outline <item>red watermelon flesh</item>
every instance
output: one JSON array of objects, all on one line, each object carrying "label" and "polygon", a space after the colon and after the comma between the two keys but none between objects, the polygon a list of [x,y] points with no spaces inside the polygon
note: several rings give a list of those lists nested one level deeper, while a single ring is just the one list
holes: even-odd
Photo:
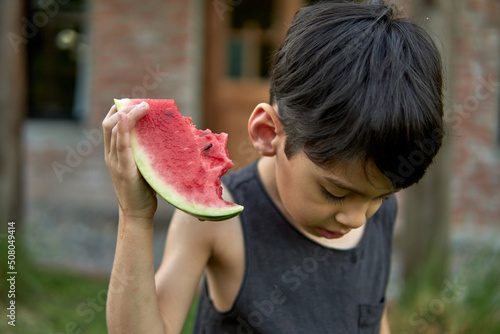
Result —
[{"label": "red watermelon flesh", "polygon": [[114,101],[119,111],[130,105],[136,105],[144,101],[148,103],[150,108],[149,113],[138,121],[131,133],[131,145],[136,163],[143,177],[159,195],[176,207],[203,220],[221,220],[230,218],[240,213],[244,207],[222,200],[222,189],[220,177],[228,171],[234,165],[230,159],[226,146],[227,140],[227,133],[215,134],[208,130],[199,130],[193,125],[191,117],[183,117],[172,99],[123,99]]}]

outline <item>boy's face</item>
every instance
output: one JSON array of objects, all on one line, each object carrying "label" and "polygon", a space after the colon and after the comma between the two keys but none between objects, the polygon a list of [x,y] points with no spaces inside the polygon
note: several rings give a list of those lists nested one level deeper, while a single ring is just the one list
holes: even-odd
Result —
[{"label": "boy's face", "polygon": [[378,209],[384,200],[395,192],[390,182],[371,162],[367,165],[366,173],[363,164],[356,164],[344,166],[330,170],[321,168],[314,164],[303,152],[297,153],[289,159],[285,155],[283,150],[279,150],[276,156],[276,181],[279,205],[289,220],[300,230],[311,236],[332,239],[340,238],[353,229],[361,227]]}]

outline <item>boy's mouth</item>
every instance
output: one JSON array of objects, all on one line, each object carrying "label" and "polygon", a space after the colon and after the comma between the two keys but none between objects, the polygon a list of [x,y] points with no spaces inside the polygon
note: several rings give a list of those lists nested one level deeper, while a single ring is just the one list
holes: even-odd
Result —
[{"label": "boy's mouth", "polygon": [[317,233],[321,236],[327,239],[337,239],[342,237],[349,232],[340,232],[332,231],[321,228],[317,228]]}]

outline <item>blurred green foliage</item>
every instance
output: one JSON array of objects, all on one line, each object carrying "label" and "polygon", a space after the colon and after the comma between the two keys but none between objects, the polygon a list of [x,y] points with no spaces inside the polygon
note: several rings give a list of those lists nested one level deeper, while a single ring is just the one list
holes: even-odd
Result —
[{"label": "blurred green foliage", "polygon": [[[6,279],[6,246],[3,237],[0,242],[1,253],[0,258],[1,263],[0,304],[1,310],[0,333],[11,334],[84,334],[88,333],[93,334],[107,333],[105,304],[108,285],[108,278],[91,277],[61,270],[42,268],[33,264],[26,255],[20,239],[16,240],[16,317],[15,327],[8,325],[9,320],[6,316],[6,306],[8,302]],[[196,309],[196,301],[195,301],[187,319],[185,328],[182,333],[191,333]]]},{"label": "blurred green foliage", "polygon": [[419,275],[405,285],[398,302],[391,305],[389,309],[389,319],[392,333],[399,334],[427,333],[446,334],[500,334],[500,249],[496,247],[480,245],[469,245],[455,256],[455,268],[448,278],[444,280],[441,289],[431,288],[432,274],[432,264],[427,268],[422,268]]}]

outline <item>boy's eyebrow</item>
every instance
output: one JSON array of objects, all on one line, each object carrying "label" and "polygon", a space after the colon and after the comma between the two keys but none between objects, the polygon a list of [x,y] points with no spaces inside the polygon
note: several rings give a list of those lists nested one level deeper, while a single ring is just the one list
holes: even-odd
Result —
[{"label": "boy's eyebrow", "polygon": [[[339,188],[350,191],[363,196],[366,196],[363,192],[358,189],[353,188],[351,185],[347,184],[340,180],[335,179],[327,176],[324,176],[325,180]],[[391,191],[383,194],[377,197],[380,198],[385,197],[390,195],[396,192],[396,189]]]}]

